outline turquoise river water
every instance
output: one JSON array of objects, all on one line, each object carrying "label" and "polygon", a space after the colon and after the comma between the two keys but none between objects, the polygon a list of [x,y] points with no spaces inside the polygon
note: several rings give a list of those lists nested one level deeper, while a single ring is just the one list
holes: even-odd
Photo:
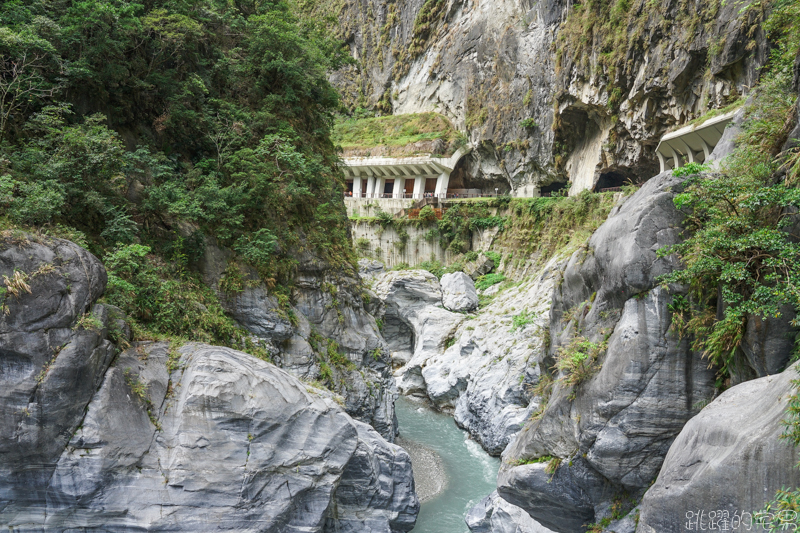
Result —
[{"label": "turquoise river water", "polygon": [[401,437],[417,443],[435,451],[441,456],[447,478],[447,484],[442,492],[428,501],[423,503],[413,533],[465,533],[469,531],[464,521],[466,514],[472,506],[495,489],[500,460],[490,456],[475,442],[469,439],[468,434],[456,426],[452,417],[432,410],[401,396],[396,403],[396,415],[398,419]]}]

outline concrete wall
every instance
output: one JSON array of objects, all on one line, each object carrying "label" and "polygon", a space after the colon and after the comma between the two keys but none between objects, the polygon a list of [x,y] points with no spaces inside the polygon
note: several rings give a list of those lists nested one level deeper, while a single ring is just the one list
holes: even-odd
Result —
[{"label": "concrete wall", "polygon": [[[404,250],[402,250],[400,237],[394,228],[388,228],[382,231],[380,225],[363,222],[353,222],[352,227],[352,238],[357,251],[361,256],[368,257],[382,261],[387,268],[392,268],[400,264],[405,263],[412,267],[429,260],[437,260],[446,265],[452,264],[460,255],[444,250],[440,244],[438,236],[431,242],[425,239],[425,234],[429,231],[430,227],[417,228],[413,226],[404,226],[409,236]],[[480,251],[489,250],[498,228],[474,231],[471,245],[473,250]],[[366,239],[370,245],[364,250],[358,246],[359,239]]]},{"label": "concrete wall", "polygon": [[404,209],[409,208],[416,200],[412,199],[386,198],[377,199],[345,197],[344,200],[348,217],[375,217],[378,211],[378,205],[385,212],[395,215]]}]

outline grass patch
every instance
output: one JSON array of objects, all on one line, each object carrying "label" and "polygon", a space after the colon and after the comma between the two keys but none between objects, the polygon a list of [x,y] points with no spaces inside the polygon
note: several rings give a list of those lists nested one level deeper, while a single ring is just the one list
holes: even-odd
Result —
[{"label": "grass patch", "polygon": [[502,274],[496,273],[492,273],[483,275],[478,278],[475,284],[476,289],[481,290],[486,289],[500,282],[505,281],[506,277]]},{"label": "grass patch", "polygon": [[607,348],[607,342],[594,343],[583,337],[578,336],[572,339],[569,344],[560,348],[558,352],[555,368],[565,373],[559,380],[568,385],[576,386],[587,380],[596,373],[599,368],[597,361],[599,357]]},{"label": "grass patch", "polygon": [[[506,217],[502,232],[498,235],[495,247],[513,251],[516,256],[535,256],[537,265],[542,265],[557,253],[568,254],[584,245],[592,234],[606,219],[615,201],[613,193],[593,193],[585,191],[574,197],[553,197],[512,199],[509,204],[510,216]],[[511,256],[506,256],[505,267],[511,262]]]},{"label": "grass patch", "polygon": [[402,148],[417,142],[435,140],[440,139],[448,145],[457,138],[457,132],[448,119],[442,115],[432,112],[427,113],[396,115],[356,119],[350,118],[340,119],[334,126],[332,140],[346,151],[355,150],[364,150],[380,146],[392,148]]},{"label": "grass patch", "polygon": [[523,329],[534,322],[538,315],[536,313],[525,310],[520,313],[512,317],[512,325],[511,332],[515,332],[519,329]]}]

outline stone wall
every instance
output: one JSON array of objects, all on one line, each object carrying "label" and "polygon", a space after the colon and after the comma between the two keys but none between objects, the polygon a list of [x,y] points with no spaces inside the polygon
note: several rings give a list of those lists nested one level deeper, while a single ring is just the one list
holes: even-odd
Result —
[{"label": "stone wall", "polygon": [[[378,223],[363,221],[353,221],[352,226],[352,237],[358,253],[362,256],[379,260],[388,268],[392,268],[398,265],[405,264],[414,267],[425,261],[434,260],[439,261],[445,265],[449,265],[459,258],[460,254],[449,251],[440,244],[440,239],[438,235],[426,240],[426,235],[434,226],[418,228],[410,225],[403,227],[409,236],[404,245],[398,232],[394,227],[382,228]],[[484,230],[476,230],[472,232],[471,250],[486,251],[491,247],[497,228]],[[368,244],[364,248],[362,239],[366,239]]]}]

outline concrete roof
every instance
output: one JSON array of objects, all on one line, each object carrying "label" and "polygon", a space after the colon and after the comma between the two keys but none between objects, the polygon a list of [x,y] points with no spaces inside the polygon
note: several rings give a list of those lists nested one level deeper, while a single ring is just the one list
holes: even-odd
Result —
[{"label": "concrete roof", "polygon": [[449,158],[443,157],[422,156],[398,158],[386,157],[355,157],[343,158],[343,168],[347,176],[354,176],[363,174],[390,177],[406,177],[430,175],[435,176],[444,173],[450,174],[459,160],[466,152],[460,149]]},{"label": "concrete roof", "polygon": [[657,154],[665,158],[672,158],[676,156],[690,156],[690,160],[694,158],[694,153],[703,153],[705,161],[711,153],[723,134],[725,128],[738,110],[734,110],[728,113],[711,118],[699,124],[684,127],[673,132],[664,135],[656,149]]}]

